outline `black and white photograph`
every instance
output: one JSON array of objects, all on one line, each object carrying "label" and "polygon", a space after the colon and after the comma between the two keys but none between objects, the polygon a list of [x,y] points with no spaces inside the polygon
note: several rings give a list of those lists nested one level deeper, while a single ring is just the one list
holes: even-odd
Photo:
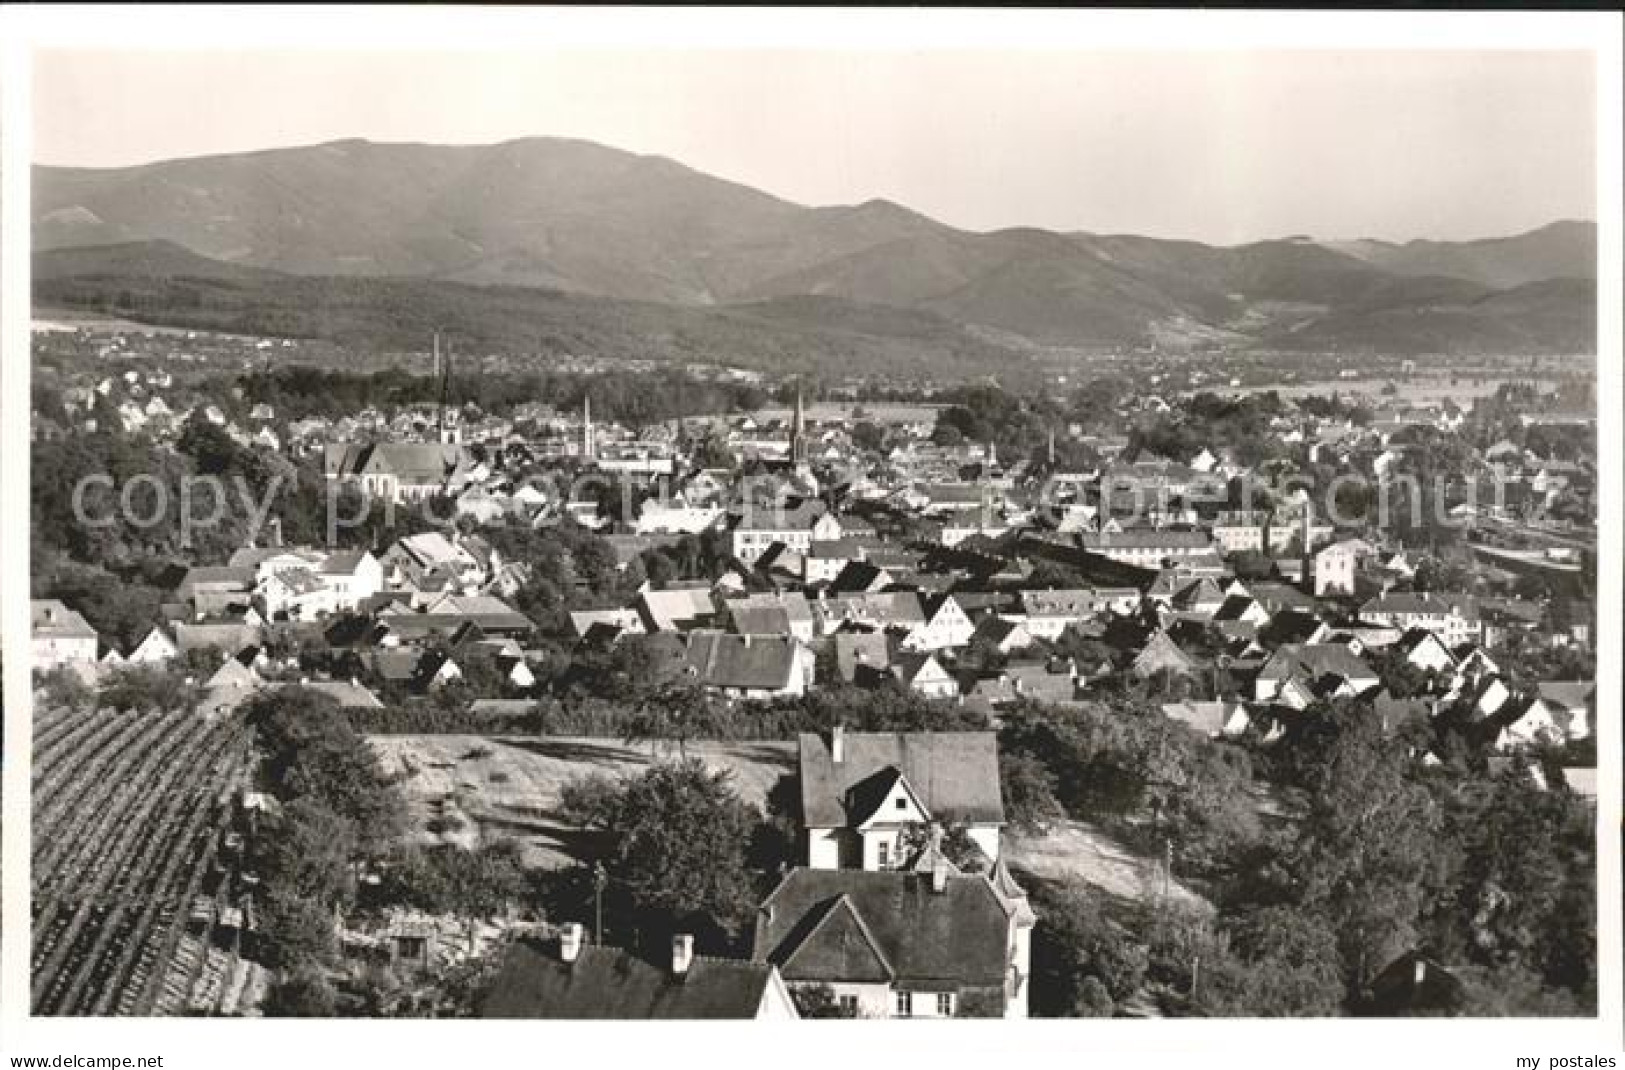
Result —
[{"label": "black and white photograph", "polygon": [[462,45],[33,46],[27,53],[23,223],[27,326],[8,325],[7,433],[28,452],[8,469],[6,539],[26,542],[27,635],[7,635],[7,963],[27,962],[3,1009],[7,1019],[1005,1019],[1115,1019],[1113,1038],[1207,1019],[1561,1019],[1600,1054],[1618,1050],[1619,869],[1619,433],[1616,294],[1617,153],[1601,104],[1621,76],[1598,15],[1594,44],[1110,47],[1076,36],[1006,45],[1017,11],[982,45],[820,38],[807,45],[580,43],[537,33]]}]

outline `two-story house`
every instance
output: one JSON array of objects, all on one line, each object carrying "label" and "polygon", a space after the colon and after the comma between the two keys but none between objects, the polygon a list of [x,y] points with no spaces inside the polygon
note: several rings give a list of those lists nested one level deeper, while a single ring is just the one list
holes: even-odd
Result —
[{"label": "two-story house", "polygon": [[990,732],[927,732],[859,733],[837,727],[827,736],[804,732],[799,738],[798,768],[807,865],[816,869],[856,868],[889,871],[912,864],[913,832],[931,826],[962,828],[990,862],[999,858],[1001,831],[1005,822],[1000,789],[996,736]]},{"label": "two-story house", "polygon": [[1022,891],[1000,864],[992,873],[960,874],[941,861],[926,872],[793,869],[757,909],[753,960],[776,966],[788,987],[828,986],[842,1011],[856,1017],[880,1018],[1027,1017],[1030,968],[1030,935],[1036,919]]},{"label": "two-story house", "polygon": [[35,600],[31,603],[33,668],[45,672],[63,665],[77,664],[94,665],[97,660],[99,635],[78,612],[70,609],[58,600]]}]

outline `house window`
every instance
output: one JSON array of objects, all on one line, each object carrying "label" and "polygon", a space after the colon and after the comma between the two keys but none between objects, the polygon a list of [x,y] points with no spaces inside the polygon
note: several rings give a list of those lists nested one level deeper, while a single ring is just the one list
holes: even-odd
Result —
[{"label": "house window", "polygon": [[912,1008],[911,993],[903,991],[896,993],[896,1015],[899,1017],[912,1017]]},{"label": "house window", "polygon": [[852,1017],[856,1017],[858,1012],[858,1000],[855,995],[847,994],[838,996],[838,1005],[841,1012],[844,1016]]},{"label": "house window", "polygon": [[882,841],[877,844],[877,867],[881,869],[888,869],[889,859],[889,845],[886,841]]},{"label": "house window", "polygon": [[937,1004],[937,1014],[941,1017],[952,1017],[954,1013],[954,1006],[955,998],[953,993],[939,993],[936,998]]},{"label": "house window", "polygon": [[895,808],[899,810],[903,810],[907,808],[907,799],[899,797],[895,802]]}]

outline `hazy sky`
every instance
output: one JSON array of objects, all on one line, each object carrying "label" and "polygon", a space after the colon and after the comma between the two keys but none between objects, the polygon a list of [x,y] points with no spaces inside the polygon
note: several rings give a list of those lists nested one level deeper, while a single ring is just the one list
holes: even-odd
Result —
[{"label": "hazy sky", "polygon": [[525,54],[291,53],[43,53],[35,55],[35,156],[43,163],[101,166],[353,138],[480,144],[529,135],[564,135],[672,159],[810,206],[890,198],[953,225],[979,230],[1018,225],[1189,238],[1224,243],[1301,233],[1322,237],[1461,238],[1515,233],[1556,219],[1595,217],[1594,71],[1588,54],[1497,52],[1094,53],[1088,52],[533,52]]}]

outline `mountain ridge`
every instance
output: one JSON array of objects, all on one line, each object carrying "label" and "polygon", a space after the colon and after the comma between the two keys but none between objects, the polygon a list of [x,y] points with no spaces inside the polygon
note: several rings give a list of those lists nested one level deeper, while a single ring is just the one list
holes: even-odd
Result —
[{"label": "mountain ridge", "polygon": [[[466,147],[347,139],[310,146],[156,161],[125,168],[34,168],[35,251],[102,250],[46,261],[50,271],[160,273],[156,264],[187,271],[172,247],[134,248],[142,242],[165,242],[219,265],[308,277],[347,277],[512,287],[704,310],[810,296],[922,312],[1040,346],[1125,346],[1194,336],[1260,340],[1298,334],[1317,316],[1336,321],[1338,339],[1357,340],[1362,318],[1381,314],[1380,336],[1391,340],[1406,309],[1418,316],[1448,300],[1465,340],[1539,338],[1539,332],[1467,322],[1483,315],[1533,317],[1551,325],[1562,315],[1583,313],[1571,290],[1537,291],[1488,314],[1473,303],[1488,292],[1595,273],[1595,225],[1565,220],[1519,235],[1468,242],[1324,242],[1297,236],[1223,247],[1182,240],[1011,227],[984,232],[961,230],[882,197],[851,205],[807,207],[664,157],[631,153],[581,139],[537,137]],[[192,264],[188,269],[216,279],[230,275],[228,267]],[[1452,344],[1451,329],[1434,326],[1425,335]]]}]

